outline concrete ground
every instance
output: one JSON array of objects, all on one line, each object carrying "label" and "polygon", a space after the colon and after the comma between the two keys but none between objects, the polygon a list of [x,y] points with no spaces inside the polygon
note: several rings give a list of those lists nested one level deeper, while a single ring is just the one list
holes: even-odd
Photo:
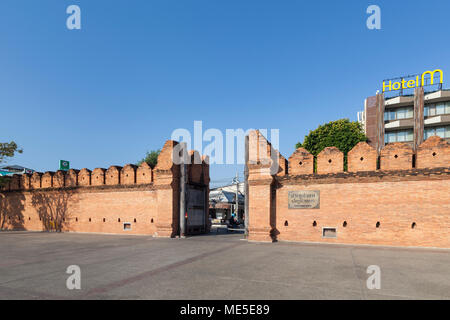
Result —
[{"label": "concrete ground", "polygon": [[[450,251],[434,249],[412,249],[291,243],[252,243],[242,240],[243,234],[218,234],[180,239],[158,239],[147,236],[132,236],[62,233],[0,232],[0,299],[450,299]],[[66,285],[68,265],[78,265],[81,269],[81,290],[67,290]],[[367,290],[366,281],[369,276],[366,272],[368,265],[378,265],[381,270],[381,289]]]}]

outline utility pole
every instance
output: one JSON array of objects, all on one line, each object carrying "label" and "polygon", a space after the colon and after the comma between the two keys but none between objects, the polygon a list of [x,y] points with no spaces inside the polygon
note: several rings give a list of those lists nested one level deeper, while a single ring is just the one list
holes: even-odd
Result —
[{"label": "utility pole", "polygon": [[180,238],[184,238],[185,237],[186,227],[186,216],[185,218],[186,212],[186,171],[187,149],[186,151],[187,145],[183,141],[182,152],[182,162],[180,166],[181,171],[180,184],[180,202],[179,225],[179,234]]},{"label": "utility pole", "polygon": [[235,180],[236,184],[236,200],[235,211],[237,220],[239,221],[239,196],[238,198],[239,192],[239,184],[238,173],[236,170],[236,176]]},{"label": "utility pole", "polygon": [[249,157],[249,137],[248,134],[245,138],[245,158],[244,179],[244,196],[245,204],[244,211],[245,209],[244,216],[245,236],[248,237],[249,229],[248,231],[249,221],[249,201],[248,197],[249,193],[249,187],[248,183],[249,171],[248,165]]}]

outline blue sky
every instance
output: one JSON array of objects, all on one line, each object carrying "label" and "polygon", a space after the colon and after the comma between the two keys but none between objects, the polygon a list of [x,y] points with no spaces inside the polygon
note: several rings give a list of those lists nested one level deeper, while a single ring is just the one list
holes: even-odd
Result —
[{"label": "blue sky", "polygon": [[[438,68],[444,69],[444,83],[450,71],[449,19],[450,1],[368,1],[182,0],[135,1],[71,0],[2,0],[0,4],[0,112],[2,120],[0,135],[1,142],[15,140],[25,152],[8,162],[42,170],[58,170],[59,159],[70,160],[73,168],[91,168],[134,163],[142,157],[147,150],[160,148],[176,128],[193,129],[193,120],[203,120],[203,129],[263,128],[280,130],[280,150],[287,158],[294,150],[294,145],[319,124],[342,118],[356,119],[356,112],[362,109],[364,98],[375,93],[383,79]],[[66,29],[66,8],[72,4],[80,5],[82,15],[82,30]],[[366,9],[371,3],[381,7],[382,30],[368,30],[366,26]],[[242,166],[215,165],[211,168],[212,181],[220,182],[232,177]]]}]

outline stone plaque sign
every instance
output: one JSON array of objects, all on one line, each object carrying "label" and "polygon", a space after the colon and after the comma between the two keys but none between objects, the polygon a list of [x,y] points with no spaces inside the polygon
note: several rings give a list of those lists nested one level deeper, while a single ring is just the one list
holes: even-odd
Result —
[{"label": "stone plaque sign", "polygon": [[302,191],[288,191],[288,209],[320,209],[320,191],[308,190]]}]

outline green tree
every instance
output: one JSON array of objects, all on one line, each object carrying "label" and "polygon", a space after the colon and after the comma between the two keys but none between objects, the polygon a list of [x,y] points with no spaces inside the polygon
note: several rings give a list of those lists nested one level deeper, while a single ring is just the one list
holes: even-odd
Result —
[{"label": "green tree", "polygon": [[339,120],[333,121],[320,126],[316,129],[309,132],[302,143],[300,142],[296,144],[296,148],[303,147],[316,157],[324,148],[334,146],[344,153],[344,168],[347,169],[347,153],[359,142],[368,140],[362,129],[361,124],[356,121],[350,122],[349,119],[341,119]]},{"label": "green tree", "polygon": [[[13,158],[16,153],[22,153],[23,151],[24,150],[18,148],[17,144],[13,141],[12,142],[2,143],[0,143],[0,164],[4,162],[9,158]],[[0,186],[6,183],[8,178],[0,176]]]},{"label": "green tree", "polygon": [[151,169],[155,167],[157,163],[158,157],[161,151],[160,149],[156,150],[152,150],[146,153],[145,157],[136,164],[139,165],[145,162],[150,165]]}]

